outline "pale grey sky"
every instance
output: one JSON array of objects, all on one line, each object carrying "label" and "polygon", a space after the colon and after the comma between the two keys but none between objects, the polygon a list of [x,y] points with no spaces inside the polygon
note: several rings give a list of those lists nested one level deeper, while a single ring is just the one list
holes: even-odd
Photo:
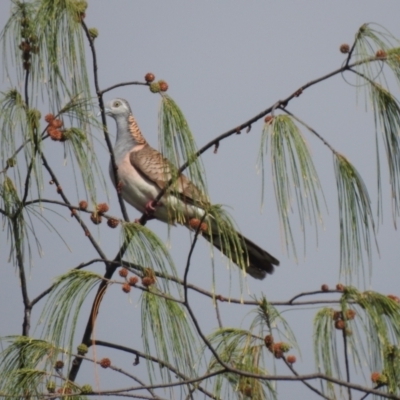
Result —
[{"label": "pale grey sky", "polygon": [[[179,104],[187,119],[200,147],[213,138],[247,120],[307,82],[340,67],[344,59],[338,48],[343,43],[352,43],[356,31],[364,22],[376,22],[400,37],[398,18],[400,7],[398,0],[376,1],[368,0],[327,2],[323,1],[192,1],[147,2],[90,0],[85,23],[99,30],[99,37],[95,40],[101,88],[125,81],[141,80],[150,71],[169,84],[168,94]],[[243,233],[277,257],[281,262],[274,275],[261,282],[248,279],[249,293],[255,295],[266,294],[269,300],[286,300],[300,292],[318,290],[323,282],[332,287],[339,281],[339,237],[336,186],[334,180],[332,157],[326,147],[305,131],[323,186],[329,213],[324,212],[324,229],[320,227],[317,247],[313,227],[307,231],[306,258],[302,258],[302,234],[298,228],[294,233],[301,257],[298,263],[285,254],[270,176],[267,174],[265,203],[261,214],[261,178],[255,170],[263,123],[254,124],[250,133],[233,136],[221,143],[217,155],[209,150],[203,157],[211,200],[227,205]],[[370,191],[374,212],[376,208],[376,185],[373,113],[366,110],[363,91],[357,99],[356,89],[347,84],[340,75],[309,89],[290,104],[289,110],[308,123],[354,163],[361,173]],[[73,251],[69,252],[59,239],[44,244],[45,258],[34,260],[29,291],[33,298],[50,284],[53,277],[94,256],[72,219],[66,225],[59,217],[56,223],[65,225],[61,229]],[[129,346],[140,346],[140,310],[138,293],[133,292],[130,299],[114,286],[101,306],[95,337]],[[374,251],[371,289],[398,295],[399,232],[394,229],[391,219],[388,178],[384,172],[384,223],[379,229],[380,259]],[[13,266],[7,263],[7,233],[1,232],[3,276],[0,286],[0,303],[1,335],[20,333],[22,311],[17,274]],[[105,100],[121,96],[129,101],[138,123],[149,142],[156,147],[159,98],[140,86],[127,86],[108,93]],[[290,322],[304,351],[303,360],[296,365],[300,373],[314,372],[311,348],[313,311],[284,313]],[[211,272],[207,244],[202,240],[196,249],[189,276],[190,281],[211,289]],[[182,227],[171,230],[170,247],[179,271],[183,272],[190,241],[189,233]],[[278,399],[312,398],[312,394],[299,383],[279,383]],[[99,240],[109,257],[114,257],[119,238],[104,225],[99,230]],[[217,293],[229,292],[229,275],[217,254]],[[241,321],[236,309],[224,304],[221,308],[224,325],[238,325]],[[200,321],[207,330],[218,325],[209,303],[204,305],[212,314],[200,313]],[[63,151],[53,145],[51,158],[59,174],[63,174]],[[148,226],[167,241],[167,227],[159,221],[149,221]],[[79,383],[92,382],[93,366],[89,365],[83,368],[78,378]],[[5,25],[10,3],[4,0],[0,7],[0,27]],[[110,212],[119,215],[117,199],[110,185]],[[102,166],[108,182],[108,154],[99,147]],[[232,297],[239,297],[237,275],[232,274]],[[112,380],[102,381],[103,371],[97,371],[101,388],[110,388]],[[127,369],[133,360],[124,356],[120,363]],[[131,220],[140,216],[127,205]],[[114,120],[108,119],[109,132],[115,132]],[[96,356],[100,358],[108,352],[98,347]],[[78,334],[78,341],[87,318],[83,312],[82,327]],[[1,91],[8,89],[8,82],[2,80]],[[278,372],[287,373],[287,369],[278,367]],[[73,189],[73,181],[64,185]],[[193,302],[202,300],[193,294]],[[69,218],[67,212],[62,211],[63,218]],[[82,257],[87,248],[89,255]],[[95,270],[102,272],[102,265]]]}]

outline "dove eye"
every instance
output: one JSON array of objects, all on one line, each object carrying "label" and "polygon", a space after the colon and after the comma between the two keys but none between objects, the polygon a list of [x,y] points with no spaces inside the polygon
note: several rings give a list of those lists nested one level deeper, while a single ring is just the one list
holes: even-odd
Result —
[{"label": "dove eye", "polygon": [[121,102],[119,101],[115,101],[113,105],[115,107],[119,107],[121,104]]}]

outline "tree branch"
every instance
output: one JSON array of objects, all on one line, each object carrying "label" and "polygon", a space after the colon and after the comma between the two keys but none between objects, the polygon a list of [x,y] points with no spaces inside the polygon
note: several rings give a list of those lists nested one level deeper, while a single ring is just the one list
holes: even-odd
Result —
[{"label": "tree branch", "polygon": [[[100,108],[101,112],[102,123],[104,127],[103,131],[106,143],[110,156],[110,161],[112,166],[112,170],[114,175],[114,180],[117,186],[119,181],[113,148],[108,133],[106,118],[104,112],[104,103],[101,90],[100,90],[97,71],[98,71],[96,51],[95,52],[94,40],[89,33],[89,31],[84,21],[82,19],[82,26],[88,40],[92,55],[93,65],[94,82]],[[117,196],[122,214],[125,221],[129,222],[129,218],[126,209],[125,204],[120,193],[116,189]]]}]

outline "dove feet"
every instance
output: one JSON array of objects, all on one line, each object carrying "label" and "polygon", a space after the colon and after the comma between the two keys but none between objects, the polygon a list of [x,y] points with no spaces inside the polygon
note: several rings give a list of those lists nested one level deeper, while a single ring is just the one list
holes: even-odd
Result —
[{"label": "dove feet", "polygon": [[148,220],[149,219],[153,219],[155,218],[154,213],[156,209],[157,206],[159,206],[159,203],[158,203],[153,200],[149,200],[145,206],[145,212]]}]

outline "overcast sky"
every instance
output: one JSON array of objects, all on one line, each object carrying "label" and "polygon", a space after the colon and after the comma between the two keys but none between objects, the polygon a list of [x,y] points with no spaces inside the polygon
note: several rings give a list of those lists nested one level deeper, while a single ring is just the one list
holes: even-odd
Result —
[{"label": "overcast sky", "polygon": [[[400,38],[398,18],[400,13],[399,1],[270,1],[149,1],[145,2],[90,0],[85,24],[98,29],[99,37],[95,40],[101,88],[125,81],[141,80],[148,71],[169,83],[168,94],[181,106],[200,148],[215,137],[247,120],[296,90],[300,86],[341,66],[345,58],[338,48],[343,43],[351,44],[358,27],[365,22],[376,22]],[[233,136],[221,143],[217,155],[210,151],[203,155],[211,201],[227,205],[243,233],[281,260],[281,265],[272,276],[263,281],[248,280],[249,293],[255,295],[266,294],[269,300],[287,300],[299,292],[318,290],[323,282],[334,288],[339,279],[339,238],[336,185],[334,179],[332,156],[326,147],[304,130],[304,134],[311,149],[323,187],[329,213],[324,212],[324,227],[320,227],[317,245],[313,227],[307,230],[306,257],[303,257],[303,234],[297,227],[294,233],[300,256],[299,263],[286,254],[279,223],[270,175],[266,179],[265,205],[261,210],[261,176],[257,173],[256,164],[263,122],[254,124],[250,133]],[[370,191],[374,212],[376,208],[376,179],[373,114],[365,102],[363,91],[358,92],[339,75],[304,92],[302,96],[290,103],[289,110],[305,121],[352,161],[362,175]],[[50,284],[52,278],[88,259],[94,254],[65,210],[60,213],[69,221],[58,220],[72,253],[59,241],[44,244],[45,258],[34,258],[29,291],[33,298]],[[96,337],[140,348],[140,341],[131,339],[139,336],[140,307],[138,293],[123,297],[119,287],[111,289],[101,307]],[[380,258],[374,250],[371,289],[400,295],[398,272],[400,255],[399,236],[391,220],[388,179],[384,165],[384,224],[379,229]],[[0,239],[3,277],[0,283],[0,321],[0,335],[20,333],[22,314],[18,277],[14,267],[7,263],[7,235],[4,231]],[[147,140],[156,148],[159,97],[142,86],[127,86],[107,93],[105,100],[120,97],[127,99]],[[211,290],[211,270],[206,242],[201,241],[196,249],[189,277],[190,281]],[[190,241],[188,232],[182,227],[171,230],[170,247],[179,271],[183,272]],[[297,333],[300,345],[311,351],[311,326],[313,313],[307,311],[305,323],[301,312],[284,313]],[[115,256],[119,238],[105,226],[100,226],[98,239],[110,258]],[[299,398],[300,392],[311,399],[312,395],[299,384],[281,384],[279,388],[279,399]],[[229,273],[217,254],[217,292],[229,294]],[[51,160],[61,175],[70,167],[71,159],[64,168],[63,151],[53,143]],[[235,308],[221,306],[222,318],[226,325],[238,325],[241,321]],[[167,241],[167,226],[151,220],[147,225]],[[303,355],[303,364],[298,366],[300,372],[313,372],[314,366],[307,350]],[[200,316],[203,326],[210,330],[218,325],[214,314]],[[110,213],[120,215],[116,196],[110,186]],[[99,147],[101,165],[108,181],[108,154]],[[6,0],[0,6],[0,25],[4,26],[10,6]],[[239,298],[238,285],[232,282],[231,295]],[[130,219],[138,218],[140,214],[128,205]],[[92,372],[90,367],[84,368],[78,380],[85,383],[84,374]],[[122,316],[129,321],[127,329],[120,330]],[[115,133],[115,122],[108,119],[109,132]],[[7,90],[9,84],[4,78],[1,83],[1,91]],[[98,359],[108,352],[97,348]],[[66,181],[63,187],[73,189],[73,182]],[[212,307],[208,302],[205,306],[212,314]],[[94,269],[102,274],[103,266]],[[82,256],[87,247],[90,254]],[[99,385],[105,389],[110,382]],[[392,89],[399,98],[398,88]],[[83,326],[77,337],[83,334]]]}]

